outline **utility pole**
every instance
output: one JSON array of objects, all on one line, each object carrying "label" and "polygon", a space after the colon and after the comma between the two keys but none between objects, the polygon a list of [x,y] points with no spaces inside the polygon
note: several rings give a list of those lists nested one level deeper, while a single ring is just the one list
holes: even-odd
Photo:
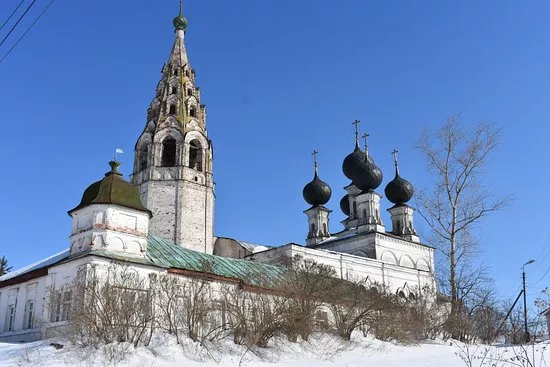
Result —
[{"label": "utility pole", "polygon": [[528,333],[527,313],[526,292],[526,284],[525,265],[526,265],[534,263],[536,261],[533,259],[531,259],[522,266],[522,270],[523,292],[524,314],[524,334],[525,342],[529,342],[530,338],[529,331]]}]

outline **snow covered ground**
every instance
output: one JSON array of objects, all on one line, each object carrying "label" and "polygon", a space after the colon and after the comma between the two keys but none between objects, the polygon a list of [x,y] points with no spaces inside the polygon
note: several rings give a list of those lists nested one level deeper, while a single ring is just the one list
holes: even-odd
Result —
[{"label": "snow covered ground", "polygon": [[[58,351],[50,344],[53,340],[22,344],[0,343],[0,366],[45,366],[49,367],[68,366],[106,366],[110,365],[146,367],[181,366],[228,367],[246,366],[251,367],[294,366],[298,367],[313,366],[318,367],[341,366],[371,366],[392,367],[439,366],[452,367],[467,366],[459,356],[466,355],[464,347],[446,342],[425,343],[413,346],[398,345],[363,337],[356,333],[351,342],[345,343],[331,335],[316,335],[307,342],[290,343],[282,339],[273,340],[268,348],[251,350],[236,345],[230,340],[219,342],[207,349],[190,341],[182,345],[177,345],[171,338],[157,337],[149,348],[130,348],[122,353],[123,346],[105,347],[99,350],[86,350],[66,345]],[[523,366],[517,359],[518,350],[504,347],[470,347],[474,366]],[[544,366],[543,359],[547,344],[540,344],[535,347],[536,366]],[[474,357],[486,355],[485,361]],[[500,363],[495,358],[504,359]],[[115,360],[109,359],[116,355]]]}]

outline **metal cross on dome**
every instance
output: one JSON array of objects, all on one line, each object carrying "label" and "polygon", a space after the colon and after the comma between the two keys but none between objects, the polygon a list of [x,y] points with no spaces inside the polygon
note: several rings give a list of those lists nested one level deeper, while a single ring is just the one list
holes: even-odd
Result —
[{"label": "metal cross on dome", "polygon": [[358,126],[360,122],[360,121],[356,119],[355,121],[351,124],[355,126],[355,139],[357,145],[358,143],[359,137]]},{"label": "metal cross on dome", "polygon": [[316,173],[317,171],[318,166],[317,161],[317,157],[318,151],[314,149],[312,153],[312,154],[314,161],[314,166]]},{"label": "metal cross on dome", "polygon": [[392,152],[391,151],[392,156],[393,154],[394,164],[396,168],[396,172],[398,169],[398,158],[397,153],[398,155],[398,150],[394,148]]},{"label": "metal cross on dome", "polygon": [[371,134],[365,133],[362,135],[363,141],[364,139],[364,145],[365,153],[368,157],[368,152],[367,137],[371,136],[369,135]]}]

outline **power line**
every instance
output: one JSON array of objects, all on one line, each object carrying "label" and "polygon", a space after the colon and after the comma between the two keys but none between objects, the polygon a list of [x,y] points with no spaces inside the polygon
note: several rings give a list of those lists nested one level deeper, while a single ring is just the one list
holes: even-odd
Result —
[{"label": "power line", "polygon": [[0,30],[2,30],[7,23],[8,23],[19,8],[23,3],[26,0],[21,0],[21,1],[17,6],[6,20],[2,25],[1,27],[0,25]]},{"label": "power line", "polygon": [[3,44],[17,26],[23,18],[31,8],[34,4],[36,1],[37,0],[33,0],[31,4],[27,7],[23,14],[21,15],[17,21],[10,30],[4,38],[0,43],[0,47]]},{"label": "power line", "polygon": [[4,60],[18,44],[26,35],[43,15],[53,3],[56,0],[51,0],[48,4],[44,9],[33,22],[21,36],[7,52],[0,60],[0,65]]},{"label": "power line", "polygon": [[545,272],[540,278],[537,282],[529,284],[530,283],[527,283],[531,286],[534,286],[540,283],[546,276],[550,271],[550,265],[546,270]]}]

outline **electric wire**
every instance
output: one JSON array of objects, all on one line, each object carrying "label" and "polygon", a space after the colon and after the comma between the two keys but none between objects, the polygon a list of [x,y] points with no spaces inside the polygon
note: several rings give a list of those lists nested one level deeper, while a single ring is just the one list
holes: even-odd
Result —
[{"label": "electric wire", "polygon": [[44,9],[33,22],[14,44],[0,60],[0,65],[12,51],[26,35],[43,15],[53,3],[56,0],[51,0],[48,4]]},{"label": "electric wire", "polygon": [[550,271],[550,266],[549,266],[544,273],[539,279],[539,280],[534,283],[528,283],[529,286],[534,286],[540,283],[546,276]]},{"label": "electric wire", "polygon": [[0,43],[0,46],[3,46],[2,45],[7,39],[15,29],[20,22],[25,16],[32,7],[35,4],[36,0],[33,0],[31,4],[27,7],[23,13],[12,27],[10,30]]},{"label": "electric wire", "polygon": [[2,30],[7,23],[8,23],[19,8],[23,3],[26,0],[21,0],[20,2],[9,16],[4,23],[0,26],[0,30]]}]

